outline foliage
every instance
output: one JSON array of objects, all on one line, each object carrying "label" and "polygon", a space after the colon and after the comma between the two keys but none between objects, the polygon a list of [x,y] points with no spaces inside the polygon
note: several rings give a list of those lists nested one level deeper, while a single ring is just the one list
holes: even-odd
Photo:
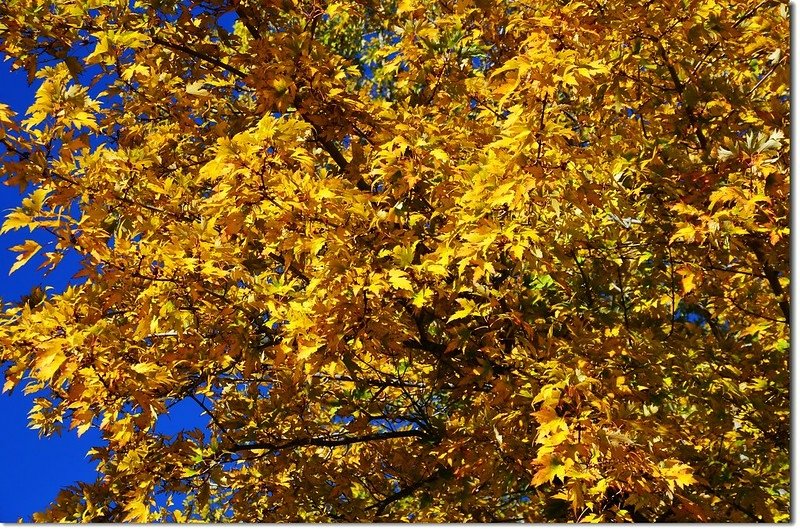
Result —
[{"label": "foliage", "polygon": [[[61,428],[101,430],[105,444],[92,450],[102,478],[64,490],[38,521],[500,521],[787,521],[789,500],[788,247],[788,5],[773,0],[544,0],[533,2],[470,0],[130,0],[7,0],[0,8],[0,51],[40,85],[26,117],[0,105],[1,168],[7,184],[33,190],[22,206],[8,215],[2,231],[28,228],[38,236],[19,246],[17,268],[33,261],[50,270],[70,251],[82,256],[82,268],[72,287],[4,306],[0,334],[7,390],[43,391],[30,414],[32,426],[48,436]],[[209,428],[168,435],[159,430],[159,419],[184,400],[205,409]]]}]

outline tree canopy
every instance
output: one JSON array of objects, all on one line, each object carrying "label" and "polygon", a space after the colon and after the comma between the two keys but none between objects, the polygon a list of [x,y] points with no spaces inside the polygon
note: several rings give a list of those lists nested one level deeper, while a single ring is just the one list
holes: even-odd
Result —
[{"label": "tree canopy", "polygon": [[[91,451],[101,478],[65,489],[35,521],[788,521],[789,512],[789,162],[788,2],[768,0],[437,0],[6,0],[0,7],[0,53],[39,87],[25,117],[0,104],[0,173],[6,184],[30,190],[22,205],[7,215],[1,231],[31,229],[13,268],[39,265],[51,271],[67,253],[81,256],[81,269],[71,287],[5,303],[0,319],[0,356],[5,368],[5,388],[39,392],[29,419],[46,436],[62,429],[99,429],[104,443]],[[184,401],[203,409],[208,427],[169,435],[159,430],[159,420]]]}]

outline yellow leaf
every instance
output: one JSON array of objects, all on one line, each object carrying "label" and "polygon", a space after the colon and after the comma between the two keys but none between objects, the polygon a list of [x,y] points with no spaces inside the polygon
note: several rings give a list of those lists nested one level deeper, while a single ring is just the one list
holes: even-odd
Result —
[{"label": "yellow leaf", "polygon": [[16,258],[15,262],[9,270],[9,275],[24,265],[41,249],[41,245],[35,241],[31,240],[27,240],[22,244],[11,247],[10,250],[21,253]]},{"label": "yellow leaf", "polygon": [[401,15],[415,10],[415,5],[413,0],[400,0],[397,4],[397,15]]},{"label": "yellow leaf", "polygon": [[425,271],[433,275],[440,277],[445,277],[449,274],[448,269],[444,266],[440,264],[436,263],[429,263],[424,266]]},{"label": "yellow leaf", "polygon": [[200,80],[193,82],[186,85],[186,93],[191,95],[200,96],[205,96],[210,95],[210,92],[204,88],[205,82],[206,81]]},{"label": "yellow leaf", "polygon": [[723,187],[711,193],[709,197],[709,210],[713,210],[716,204],[719,202],[735,201],[741,198],[740,192],[731,187]]},{"label": "yellow leaf", "polygon": [[446,152],[441,149],[433,149],[430,153],[433,157],[442,162],[445,163],[449,161],[449,157]]},{"label": "yellow leaf", "polygon": [[17,230],[23,227],[29,226],[32,221],[32,217],[19,209],[10,213],[6,218],[0,230],[0,235],[10,231]]},{"label": "yellow leaf", "polygon": [[148,521],[150,511],[149,506],[145,503],[144,498],[137,498],[125,506],[126,516],[122,522],[144,523]]},{"label": "yellow leaf", "polygon": [[682,488],[697,483],[697,481],[693,474],[693,469],[688,465],[681,463],[677,463],[673,460],[666,463],[673,463],[669,466],[666,466],[661,469],[661,473],[670,485],[674,484]]},{"label": "yellow leaf", "polygon": [[301,340],[298,340],[298,359],[301,361],[305,361],[315,353],[319,348],[319,344],[315,341],[307,337]]},{"label": "yellow leaf", "polygon": [[418,308],[420,308],[425,305],[432,296],[432,292],[428,287],[424,287],[415,294],[412,300],[412,305]]},{"label": "yellow leaf", "polygon": [[0,103],[0,122],[4,122],[8,123],[13,121],[11,120],[15,117],[15,113],[8,105]]},{"label": "yellow leaf", "polygon": [[396,289],[401,290],[413,291],[413,286],[405,272],[398,270],[390,270],[388,274],[389,278],[388,279],[389,283]]},{"label": "yellow leaf", "polygon": [[696,286],[695,283],[695,274],[689,267],[685,266],[680,267],[675,270],[681,277],[681,283],[682,289],[684,294],[687,294],[694,290]]},{"label": "yellow leaf", "polygon": [[23,207],[33,212],[41,212],[45,200],[48,194],[47,190],[40,188],[34,191],[30,196],[23,199],[22,203]]},{"label": "yellow leaf", "polygon": [[45,353],[38,357],[35,364],[36,376],[41,380],[51,380],[56,372],[66,360],[66,355],[64,354],[61,341],[57,340],[49,343]]},{"label": "yellow leaf", "polygon": [[461,298],[458,298],[457,301],[462,308],[462,309],[454,313],[447,321],[449,323],[453,321],[464,318],[468,316],[476,311],[476,305],[473,301]]},{"label": "yellow leaf", "polygon": [[680,239],[686,242],[692,242],[695,240],[696,230],[692,225],[686,225],[674,233],[670,239],[670,243]]},{"label": "yellow leaf", "polygon": [[94,130],[97,126],[96,121],[94,115],[88,112],[84,111],[79,111],[72,116],[68,123],[77,128],[85,127]]},{"label": "yellow leaf", "polygon": [[109,56],[102,57],[107,54],[109,50],[109,41],[107,33],[99,36],[94,50],[84,58],[86,64],[92,64],[98,62],[109,63],[109,60],[113,62],[113,58]]},{"label": "yellow leaf", "polygon": [[542,484],[551,482],[556,478],[563,480],[565,476],[565,468],[562,462],[556,457],[550,454],[549,454],[542,457],[541,463],[544,465],[534,476],[531,481],[532,486],[537,487]]},{"label": "yellow leaf", "polygon": [[140,363],[135,364],[130,368],[135,372],[140,374],[147,375],[158,371],[159,367],[155,364],[150,362]]}]

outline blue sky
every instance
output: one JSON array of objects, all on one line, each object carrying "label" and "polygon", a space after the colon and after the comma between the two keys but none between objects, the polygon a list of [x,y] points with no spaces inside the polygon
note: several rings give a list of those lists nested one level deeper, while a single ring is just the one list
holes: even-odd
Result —
[{"label": "blue sky", "polygon": [[[4,470],[0,474],[0,522],[14,522],[20,518],[29,519],[33,512],[44,509],[63,487],[77,481],[94,481],[96,474],[94,466],[86,456],[86,451],[100,439],[97,433],[90,431],[79,439],[75,433],[67,431],[60,437],[40,439],[37,432],[28,428],[27,414],[34,395],[25,396],[18,387],[11,395],[0,395],[0,416],[2,420],[2,434],[0,438],[0,464]],[[8,271],[15,258],[15,253],[7,249],[31,236],[26,230],[0,235],[0,297],[5,302],[17,300],[36,286],[51,286],[58,290],[63,289],[77,268],[74,258],[48,277],[44,277],[33,262],[9,276]],[[10,62],[2,62],[0,66],[0,102],[8,105],[22,115],[33,100],[35,88],[27,85],[25,71],[10,72]],[[0,208],[3,218],[10,208],[18,206],[22,198],[17,188],[1,185],[0,190]]]},{"label": "blue sky", "polygon": [[[101,438],[97,430],[89,430],[80,438],[72,431],[64,430],[60,436],[40,439],[37,432],[28,428],[27,415],[35,395],[23,395],[22,385],[11,394],[0,394],[0,469],[0,522],[30,521],[33,513],[44,510],[63,488],[78,481],[94,481],[97,477],[95,465],[86,455],[91,446],[101,445]],[[16,301],[36,287],[52,287],[52,292],[60,292],[71,282],[80,265],[75,254],[65,256],[55,271],[46,276],[37,267],[45,259],[39,254],[9,277],[8,272],[18,255],[8,249],[29,239],[38,239],[37,234],[31,235],[26,229],[0,235],[0,300],[4,303]],[[33,101],[39,80],[30,87],[27,82],[27,73],[23,70],[11,72],[11,61],[1,62],[5,57],[0,53],[0,103],[8,105],[21,117]],[[169,436],[183,430],[208,427],[208,419],[197,404],[190,399],[186,399],[170,408],[169,414],[158,418],[155,431]],[[0,225],[9,211],[20,204],[26,193],[21,194],[18,188],[3,185],[4,176],[0,172]],[[231,31],[236,17],[232,11],[220,18],[219,24]],[[51,241],[45,237],[40,242]]]},{"label": "blue sky", "polygon": [[[79,481],[94,481],[97,476],[94,463],[85,455],[91,447],[100,444],[101,439],[97,430],[90,430],[79,439],[74,431],[63,430],[61,436],[40,439],[37,432],[28,428],[27,415],[35,395],[23,395],[21,386],[12,393],[0,395],[0,417],[2,421],[0,440],[0,522],[30,521],[33,512],[44,510],[62,488]],[[39,255],[9,277],[8,272],[17,255],[8,248],[22,242],[27,238],[38,238],[25,230],[0,235],[0,297],[5,303],[16,301],[36,287],[53,287],[54,292],[62,291],[78,269],[78,259],[74,256],[66,257],[54,272],[46,276],[36,269],[42,259]],[[10,72],[10,62],[1,62],[0,67],[0,102],[10,106],[22,116],[34,98],[36,86],[28,86],[25,71]],[[157,427],[159,432],[169,434],[206,425],[206,419],[200,417],[201,411],[190,399],[171,408],[170,416],[160,418]],[[20,204],[23,197],[18,188],[0,184],[0,219]]]}]

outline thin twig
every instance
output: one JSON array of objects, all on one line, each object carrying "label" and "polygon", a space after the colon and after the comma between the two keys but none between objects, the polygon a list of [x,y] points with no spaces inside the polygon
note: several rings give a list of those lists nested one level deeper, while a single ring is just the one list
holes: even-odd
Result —
[{"label": "thin twig", "polygon": [[617,266],[617,274],[619,285],[624,319],[626,330],[628,344],[632,347],[632,342],[628,312],[623,281],[622,276],[621,266]]},{"label": "thin twig", "polygon": [[571,254],[578,268],[582,278],[587,295],[589,307],[593,307],[593,297],[592,293],[591,286],[581,264],[578,259],[577,255],[573,249]]},{"label": "thin twig", "polygon": [[544,127],[545,112],[548,102],[549,94],[545,94],[545,97],[543,98],[542,107],[541,111],[540,118],[539,130],[537,134],[537,157],[536,159],[538,164],[541,157],[542,151],[542,135]]},{"label": "thin twig", "polygon": [[232,445],[236,444],[232,437],[230,435],[226,428],[224,428],[211,411],[201,400],[199,400],[195,394],[189,394],[190,398],[200,406],[211,419],[211,420],[220,430]]},{"label": "thin twig", "polygon": [[429,476],[403,488],[379,502],[367,508],[369,510],[376,509],[376,516],[381,516],[389,505],[412,494],[424,486],[439,479],[445,473],[445,468],[440,468]]},{"label": "thin twig", "polygon": [[784,56],[765,74],[761,78],[747,93],[745,97],[749,97],[772,73],[777,69],[777,67],[783,63],[786,56]]},{"label": "thin twig", "polygon": [[675,275],[674,268],[674,263],[670,244],[667,244],[667,248],[669,261],[670,271],[671,304],[670,325],[670,331],[667,337],[671,337],[675,329],[676,295]]},{"label": "thin twig", "polygon": [[707,151],[707,140],[694,113],[694,109],[693,105],[689,104],[684,100],[683,96],[685,89],[685,84],[681,81],[677,71],[670,61],[665,48],[659,40],[656,40],[656,45],[673,82],[676,91],[679,95],[690,123],[694,129],[699,143],[703,151]]}]

